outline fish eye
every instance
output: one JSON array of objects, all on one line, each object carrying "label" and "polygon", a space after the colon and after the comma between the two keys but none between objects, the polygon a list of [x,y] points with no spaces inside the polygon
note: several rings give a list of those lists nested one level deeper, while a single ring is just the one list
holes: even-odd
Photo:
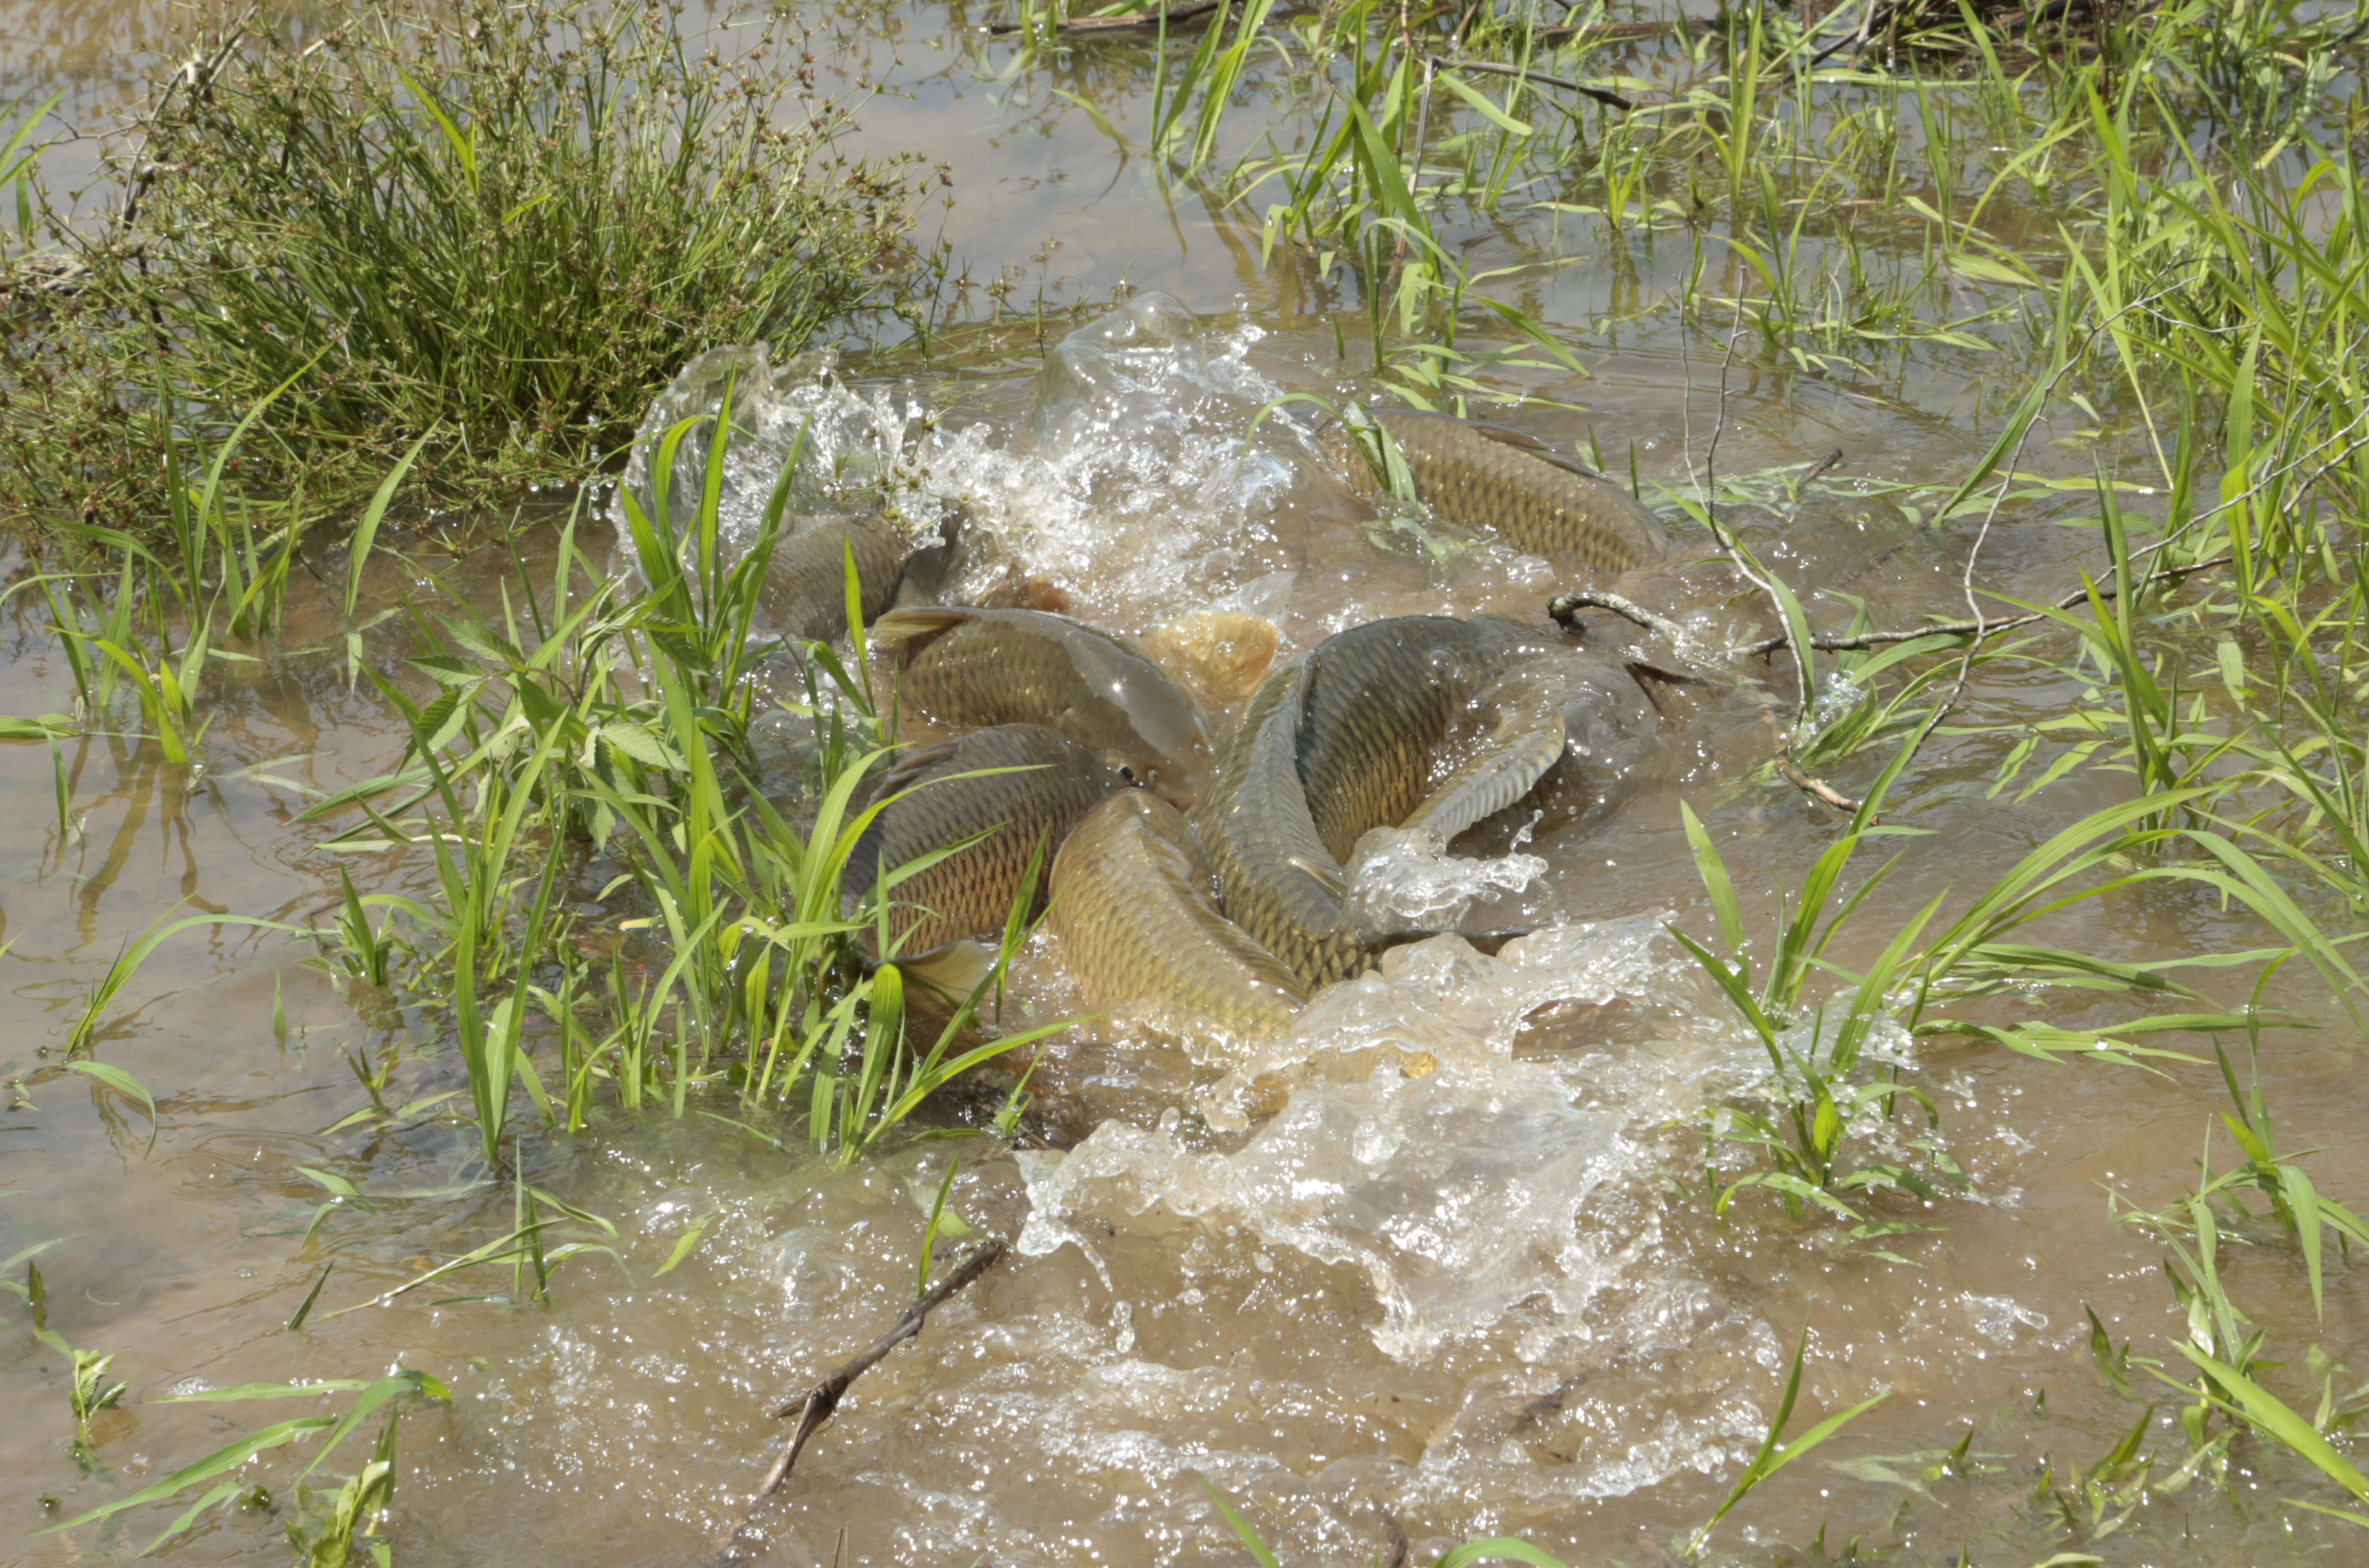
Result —
[{"label": "fish eye", "polygon": [[1118,771],[1122,778],[1131,784],[1136,782],[1136,775],[1132,768],[1123,764]]}]

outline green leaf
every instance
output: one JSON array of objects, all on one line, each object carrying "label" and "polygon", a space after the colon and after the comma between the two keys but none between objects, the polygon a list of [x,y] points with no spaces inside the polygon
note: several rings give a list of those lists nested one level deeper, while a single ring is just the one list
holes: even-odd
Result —
[{"label": "green leaf", "polygon": [[1203,1473],[1195,1471],[1194,1476],[1246,1548],[1258,1568],[1281,1568],[1278,1561],[1272,1552],[1230,1506],[1223,1496]]},{"label": "green leaf", "polygon": [[188,1528],[205,1512],[239,1495],[245,1488],[237,1482],[226,1482],[213,1488],[180,1516],[136,1556],[144,1557],[153,1554],[168,1541]]},{"label": "green leaf", "polygon": [[2206,1396],[2226,1411],[2241,1416],[2259,1431],[2304,1458],[2358,1500],[2369,1504],[2369,1481],[2307,1421],[2243,1373],[2191,1345],[2176,1342],[2174,1347],[2203,1369],[2208,1379],[2225,1391],[2226,1397]]},{"label": "green leaf", "polygon": [[1449,72],[1445,72],[1436,78],[1439,86],[1444,86],[1500,128],[1517,137],[1528,137],[1534,134],[1534,127],[1511,116],[1487,97]]},{"label": "green leaf", "polygon": [[356,612],[365,565],[373,546],[375,536],[395,492],[435,430],[425,432],[382,481],[351,536],[344,611],[349,618]]},{"label": "green leaf", "polygon": [[153,1098],[139,1080],[128,1071],[111,1064],[77,1059],[66,1064],[68,1070],[89,1076],[122,1094],[138,1102],[143,1108],[151,1123],[151,1131],[145,1151],[152,1151],[157,1132],[157,1111]]},{"label": "green leaf", "polygon": [[1470,1564],[1499,1559],[1509,1559],[1529,1564],[1534,1568],[1566,1568],[1560,1561],[1524,1541],[1510,1538],[1492,1538],[1464,1544],[1450,1551],[1439,1559],[1434,1568],[1469,1568]]},{"label": "green leaf", "polygon": [[166,1396],[143,1402],[147,1403],[220,1402],[287,1398],[319,1397],[327,1393],[359,1391],[373,1386],[369,1379],[326,1379],[314,1383],[280,1385],[258,1383]]},{"label": "green leaf", "polygon": [[709,1221],[709,1216],[702,1216],[693,1220],[678,1240],[664,1264],[654,1272],[653,1277],[663,1276],[682,1263],[696,1248]]},{"label": "green leaf", "polygon": [[1722,945],[1728,954],[1740,954],[1745,944],[1738,900],[1732,881],[1705,827],[1689,805],[1680,802],[1685,830],[1700,877],[1710,896],[1720,924]]},{"label": "green leaf", "polygon": [[234,1471],[258,1455],[337,1425],[337,1417],[310,1416],[280,1423],[240,1437],[191,1464],[139,1491],[38,1532],[44,1535],[81,1526],[122,1511],[169,1498],[187,1487]]}]

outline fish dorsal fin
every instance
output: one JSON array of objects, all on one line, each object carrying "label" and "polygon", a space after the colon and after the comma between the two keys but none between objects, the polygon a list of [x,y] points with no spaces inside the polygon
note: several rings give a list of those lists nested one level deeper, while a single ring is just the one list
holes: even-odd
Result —
[{"label": "fish dorsal fin", "polygon": [[1299,870],[1317,882],[1335,899],[1345,899],[1348,890],[1348,881],[1341,867],[1329,862],[1320,863],[1310,856],[1295,854],[1286,857],[1286,864]]},{"label": "fish dorsal fin", "polygon": [[906,662],[933,640],[975,617],[975,611],[957,607],[919,606],[891,610],[874,622],[867,634],[873,645]]},{"label": "fish dorsal fin", "polygon": [[1576,475],[1591,479],[1602,479],[1606,476],[1583,462],[1556,451],[1530,433],[1490,421],[1466,420],[1466,425],[1477,433],[1500,443],[1519,450]]}]

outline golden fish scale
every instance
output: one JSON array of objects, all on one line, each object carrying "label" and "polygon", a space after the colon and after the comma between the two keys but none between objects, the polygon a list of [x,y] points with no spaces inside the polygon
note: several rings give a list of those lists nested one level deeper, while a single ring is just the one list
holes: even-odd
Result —
[{"label": "golden fish scale", "polygon": [[1493,529],[1516,549],[1538,555],[1573,560],[1607,578],[1664,558],[1668,549],[1658,519],[1618,485],[1569,471],[1542,456],[1482,433],[1461,421],[1436,416],[1385,416],[1381,420],[1405,457],[1419,497],[1449,521]]},{"label": "golden fish scale", "polygon": [[[893,896],[904,906],[892,911],[889,930],[901,956],[913,956],[954,939],[1000,934],[1041,833],[1049,830],[1048,860],[1074,824],[1122,782],[1103,761],[1059,733],[1040,726],[1015,725],[978,731],[920,751],[883,780],[882,794],[920,789],[883,809],[859,841],[842,879],[842,897],[852,900],[870,887],[876,875],[990,828],[997,830],[983,841],[898,886]],[[1034,771],[927,783],[974,770],[1027,766]]]},{"label": "golden fish scale", "polygon": [[886,521],[873,515],[812,520],[776,544],[760,591],[760,602],[767,616],[786,635],[812,640],[832,639],[845,633],[844,582],[846,553],[852,547],[861,590],[861,610],[867,623],[887,608],[896,590],[907,544]]},{"label": "golden fish scale", "polygon": [[[1356,628],[1326,643],[1311,678],[1300,727],[1298,761],[1312,818],[1333,860],[1345,864],[1358,837],[1371,828],[1402,825],[1441,783],[1442,746],[1480,692],[1511,665],[1543,647],[1513,624],[1486,618],[1467,621],[1412,616]],[[1475,745],[1507,744],[1512,738],[1493,731]]]},{"label": "golden fish scale", "polygon": [[1125,711],[1106,699],[1085,689],[1069,652],[1058,641],[992,620],[969,620],[928,641],[912,658],[902,677],[903,691],[919,708],[947,723],[987,725],[1040,722],[1050,715],[1067,718],[1063,730],[1083,743],[1097,744],[1106,736],[1113,744],[1133,738],[1133,727]]},{"label": "golden fish scale", "polygon": [[1317,830],[1297,768],[1298,736],[1310,668],[1306,657],[1270,675],[1258,689],[1193,820],[1221,890],[1221,910],[1309,986],[1353,977],[1370,966],[1372,957],[1355,943],[1331,930],[1340,912],[1337,896],[1295,861],[1339,872]]},{"label": "golden fish scale", "polygon": [[1066,960],[1098,1006],[1151,1000],[1169,1009],[1209,1018],[1236,1036],[1267,1036],[1286,1029],[1304,1001],[1306,991],[1296,976],[1216,909],[1210,868],[1181,812],[1148,791],[1125,791],[1103,800],[1072,831],[1054,861],[1047,922],[1061,938]]},{"label": "golden fish scale", "polygon": [[[1345,881],[1343,861],[1365,830],[1403,823],[1432,794],[1434,765],[1456,719],[1488,681],[1539,647],[1509,623],[1411,617],[1369,624],[1334,636],[1261,685],[1196,821],[1221,886],[1223,911],[1310,985],[1353,977],[1372,965],[1374,956],[1339,930],[1340,898],[1308,865]],[[1510,781],[1526,786],[1560,752],[1560,726],[1549,737],[1508,729],[1482,742],[1523,750]],[[1453,777],[1473,771],[1470,758]]]}]

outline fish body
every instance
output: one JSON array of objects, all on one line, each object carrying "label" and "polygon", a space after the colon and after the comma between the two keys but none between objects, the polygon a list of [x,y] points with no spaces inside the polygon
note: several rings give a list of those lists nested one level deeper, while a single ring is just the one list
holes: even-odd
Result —
[{"label": "fish body", "polygon": [[1518,551],[1582,566],[1604,579],[1667,559],[1671,548],[1659,519],[1624,488],[1547,448],[1526,433],[1430,412],[1390,408],[1373,416],[1404,457],[1418,498],[1447,521],[1489,529]]},{"label": "fish body", "polygon": [[901,697],[933,718],[950,725],[1042,725],[1059,731],[1104,761],[1127,781],[1150,788],[1182,807],[1197,797],[1212,762],[1207,734],[1191,701],[1151,659],[1125,641],[1069,617],[1038,611],[916,607],[890,612],[873,625],[873,641],[899,662]]},{"label": "fish body", "polygon": [[908,541],[885,519],[875,513],[808,519],[775,544],[760,591],[760,608],[783,635],[811,641],[830,641],[846,634],[845,565],[852,552],[860,587],[860,609],[867,624],[887,608],[895,596],[909,550]]},{"label": "fish body", "polygon": [[1047,923],[1061,938],[1064,956],[1097,1006],[1150,1002],[1184,1027],[1207,1022],[1241,1039],[1280,1034],[1299,1012],[1308,992],[1299,977],[1218,910],[1213,873],[1184,815],[1149,791],[1127,790],[1104,798],[1071,832],[1053,862]]},{"label": "fish body", "polygon": [[[1102,760],[1055,730],[1033,724],[984,728],[913,752],[884,777],[872,798],[889,801],[863,832],[841,875],[842,907],[853,912],[879,876],[987,830],[989,836],[896,886],[889,922],[890,952],[915,956],[957,940],[1001,935],[1042,836],[1048,863],[1076,822],[1125,782]],[[980,770],[1015,768],[1028,771],[958,778]],[[1031,913],[1041,902],[1041,887],[1027,894]]]},{"label": "fish body", "polygon": [[1445,840],[1520,797],[1562,752],[1563,726],[1559,707],[1506,675],[1551,647],[1510,622],[1404,616],[1340,633],[1268,677],[1254,696],[1194,820],[1219,883],[1222,911],[1310,986],[1354,976],[1372,965],[1379,936],[1354,928],[1343,912],[1357,840],[1375,827],[1424,826]]}]

